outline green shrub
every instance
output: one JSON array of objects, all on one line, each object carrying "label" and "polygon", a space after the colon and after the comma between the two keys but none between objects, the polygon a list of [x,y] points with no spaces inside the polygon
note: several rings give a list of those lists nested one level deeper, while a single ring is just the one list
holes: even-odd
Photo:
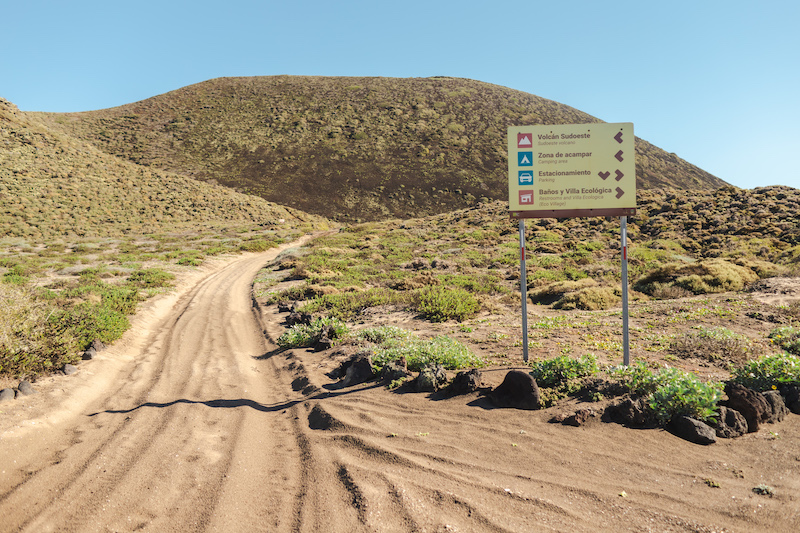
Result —
[{"label": "green shrub", "polygon": [[665,286],[674,285],[696,294],[716,293],[742,290],[748,284],[758,280],[758,275],[748,268],[720,259],[713,259],[689,263],[671,263],[655,269],[638,280],[634,285],[634,289],[651,295],[657,291],[663,291]]},{"label": "green shrub", "polygon": [[758,391],[764,391],[778,388],[781,384],[800,384],[800,357],[788,353],[765,355],[753,360],[748,361],[740,367],[732,369],[733,376],[731,381]]},{"label": "green shrub", "polygon": [[128,283],[137,287],[144,288],[157,288],[168,287],[172,285],[172,281],[175,277],[174,275],[159,269],[142,269],[132,273],[128,279]]},{"label": "green shrub", "polygon": [[346,335],[348,331],[347,326],[341,320],[331,317],[323,317],[312,320],[311,324],[297,324],[292,326],[278,338],[277,343],[280,348],[295,348],[310,347],[314,345],[319,341],[324,329],[330,326],[333,328],[334,338],[340,338]]},{"label": "green shrub", "polygon": [[796,355],[800,355],[800,327],[788,326],[774,328],[770,333],[768,338],[770,339],[772,343],[776,344],[787,351]]},{"label": "green shrub", "polygon": [[559,356],[551,359],[533,362],[531,365],[532,369],[531,373],[539,386],[549,388],[558,386],[569,381],[593,375],[599,372],[599,368],[596,357],[591,353],[577,359],[572,358],[566,355]]},{"label": "green shrub", "polygon": [[421,339],[411,334],[403,335],[398,332],[392,332],[384,339],[383,343],[374,348],[373,364],[379,368],[389,362],[405,358],[409,370],[418,371],[430,364],[441,364],[447,369],[453,370],[481,366],[485,363],[482,360],[470,352],[468,348],[463,344],[446,336],[438,336],[429,340]]},{"label": "green shrub", "polygon": [[358,341],[367,342],[377,344],[386,344],[408,339],[412,336],[411,332],[395,326],[389,326],[385,325],[372,328],[367,328],[355,333],[354,338]]},{"label": "green shrub", "polygon": [[702,382],[694,375],[675,369],[670,368],[663,370],[660,374],[659,385],[652,394],[648,403],[657,420],[666,426],[673,418],[684,415],[703,421],[712,421],[716,419],[717,405],[723,394],[724,385],[719,382]]},{"label": "green shrub", "polygon": [[471,293],[463,289],[438,286],[429,286],[417,292],[417,310],[427,319],[434,322],[443,322],[450,319],[461,321],[475,316],[480,308],[480,303]]},{"label": "green shrub", "polygon": [[346,320],[356,316],[366,309],[382,305],[407,305],[411,303],[412,299],[410,295],[403,291],[397,291],[385,288],[372,288],[366,291],[354,291],[320,296],[304,305],[302,311],[313,313],[324,311],[331,316]]}]

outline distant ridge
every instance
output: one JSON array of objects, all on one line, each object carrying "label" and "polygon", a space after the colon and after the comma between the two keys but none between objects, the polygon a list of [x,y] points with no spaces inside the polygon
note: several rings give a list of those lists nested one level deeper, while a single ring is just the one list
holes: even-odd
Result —
[{"label": "distant ridge", "polygon": [[[507,198],[505,138],[508,125],[588,123],[600,120],[573,108],[534,95],[478,81],[452,78],[384,78],[272,76],[213,79],[132,104],[104,110],[67,114],[31,113],[53,127],[89,142],[107,153],[144,165],[226,185],[284,205],[344,221],[374,220],[435,214],[469,206],[483,199]],[[637,182],[640,189],[667,188],[711,190],[728,184],[711,174],[643,140],[637,139]]]}]

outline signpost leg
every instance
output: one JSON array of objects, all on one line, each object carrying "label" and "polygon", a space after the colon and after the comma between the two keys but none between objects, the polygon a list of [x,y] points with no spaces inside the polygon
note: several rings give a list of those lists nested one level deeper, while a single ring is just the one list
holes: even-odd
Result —
[{"label": "signpost leg", "polygon": [[628,301],[628,275],[627,252],[627,216],[620,217],[621,223],[621,261],[622,283],[622,298],[623,340],[623,366],[630,366],[629,337],[629,324]]},{"label": "signpost leg", "polygon": [[527,315],[527,293],[526,270],[525,234],[525,226],[524,219],[519,219],[519,231],[521,260],[520,263],[520,284],[521,296],[522,318],[522,331],[523,357],[524,361],[528,363],[528,338]]}]

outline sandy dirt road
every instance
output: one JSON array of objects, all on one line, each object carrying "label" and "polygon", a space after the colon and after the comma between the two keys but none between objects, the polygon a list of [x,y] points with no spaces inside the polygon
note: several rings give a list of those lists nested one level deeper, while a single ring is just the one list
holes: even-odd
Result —
[{"label": "sandy dirt road", "polygon": [[[286,411],[290,388],[277,386],[280,381],[270,360],[259,360],[270,348],[252,309],[250,290],[253,277],[278,251],[238,258],[224,263],[145,312],[119,345],[101,354],[106,361],[85,363],[75,383],[60,377],[61,384],[44,384],[40,397],[27,400],[28,406],[2,406],[4,411],[29,407],[27,412],[6,412],[0,445],[0,531],[268,531],[293,529],[298,514],[298,493],[303,492],[302,441],[294,428],[294,416]],[[17,418],[22,421],[8,427]]]},{"label": "sandy dirt road", "polygon": [[[39,394],[0,406],[0,532],[175,532],[530,531],[779,532],[800,530],[800,417],[794,416],[751,435],[706,446],[693,445],[661,430],[633,430],[599,421],[580,428],[547,423],[554,412],[495,409],[477,394],[446,399],[393,392],[374,382],[341,389],[326,375],[342,357],[335,351],[278,350],[273,341],[284,330],[277,309],[252,305],[251,282],[259,269],[277,255],[277,251],[215,262],[139,313],[130,332],[99,358],[82,364],[77,374],[38,382]],[[484,370],[484,384],[497,385],[507,369]],[[772,498],[755,494],[751,488],[764,484],[775,490]]]}]

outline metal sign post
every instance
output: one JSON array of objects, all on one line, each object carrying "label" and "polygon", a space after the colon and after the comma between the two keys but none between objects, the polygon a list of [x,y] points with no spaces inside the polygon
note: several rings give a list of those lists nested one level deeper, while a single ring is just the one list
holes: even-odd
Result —
[{"label": "metal sign post", "polygon": [[525,224],[524,219],[519,219],[519,226],[520,252],[520,284],[522,312],[522,329],[523,357],[524,361],[528,362],[528,338],[527,315],[527,293],[526,270],[525,232]]},{"label": "metal sign post", "polygon": [[627,216],[620,217],[621,225],[621,267],[622,289],[622,305],[623,335],[623,366],[630,366],[629,333],[628,295],[628,273],[627,250]]}]

